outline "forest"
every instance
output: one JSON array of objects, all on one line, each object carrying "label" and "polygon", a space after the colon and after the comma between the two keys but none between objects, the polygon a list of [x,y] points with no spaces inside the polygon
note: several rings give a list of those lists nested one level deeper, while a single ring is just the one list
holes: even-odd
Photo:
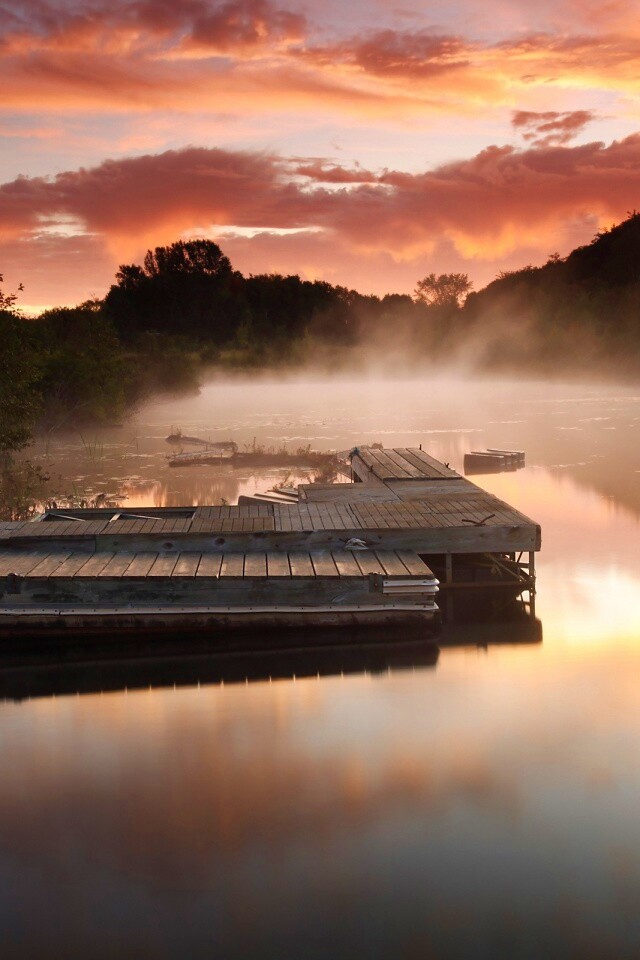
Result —
[{"label": "forest", "polygon": [[356,370],[366,365],[419,365],[423,368],[461,365],[480,372],[579,377],[584,374],[636,378],[640,373],[640,215],[634,212],[622,223],[596,235],[591,243],[562,258],[554,253],[543,266],[502,273],[482,291],[473,292],[466,274],[427,275],[418,281],[413,296],[391,293],[381,298],[323,282],[273,274],[243,276],[233,266],[216,243],[208,240],[180,241],[148,251],[142,264],[122,265],[104,299],[47,310],[35,319],[20,313],[20,293],[4,292],[0,275],[0,451],[6,454],[24,447],[35,434],[45,434],[83,425],[115,423],[148,396],[194,390],[207,371],[285,370],[310,365],[322,370]]}]

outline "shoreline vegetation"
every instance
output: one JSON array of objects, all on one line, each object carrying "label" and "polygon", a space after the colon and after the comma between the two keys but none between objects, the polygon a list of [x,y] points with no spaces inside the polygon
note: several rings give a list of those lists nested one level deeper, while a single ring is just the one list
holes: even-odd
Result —
[{"label": "shoreline vegetation", "polygon": [[476,375],[519,375],[572,378],[583,375],[629,379],[640,377],[640,215],[634,211],[620,224],[602,232],[564,258],[554,253],[543,266],[504,272],[477,293],[465,274],[428,275],[418,281],[414,295],[390,294],[380,297],[294,276],[268,275],[242,276],[212,240],[181,241],[148,252],[142,264],[121,265],[105,298],[43,312],[38,318],[25,318],[19,310],[19,293],[4,293],[0,274],[0,513],[7,514],[7,491],[16,486],[37,487],[44,477],[22,460],[22,481],[17,484],[15,455],[35,437],[116,423],[150,397],[196,392],[205,376],[259,375],[266,371],[287,375],[303,369],[321,374],[354,373],[376,367],[380,372],[441,370],[458,366]]}]

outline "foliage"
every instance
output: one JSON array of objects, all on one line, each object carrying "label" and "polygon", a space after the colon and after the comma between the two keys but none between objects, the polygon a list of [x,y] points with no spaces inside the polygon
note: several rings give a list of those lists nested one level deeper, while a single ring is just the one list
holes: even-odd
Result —
[{"label": "foliage", "polygon": [[480,363],[491,368],[525,368],[541,373],[572,370],[615,371],[618,376],[637,376],[640,364],[640,216],[634,212],[624,221],[611,229],[598,232],[590,244],[577,248],[564,259],[553,253],[542,267],[528,266],[520,270],[503,273],[483,290],[468,297],[462,314],[467,335],[480,345]]},{"label": "foliage", "polygon": [[0,519],[12,521],[28,519],[37,512],[38,504],[44,497],[48,478],[40,467],[28,461],[15,460],[11,455],[5,453],[0,458]]},{"label": "foliage", "polygon": [[447,308],[459,308],[472,287],[471,282],[466,274],[458,273],[442,274],[438,276],[434,273],[430,273],[417,283],[414,295],[416,300],[429,306]]},{"label": "foliage", "polygon": [[[19,449],[28,443],[39,406],[39,364],[33,350],[31,330],[15,309],[17,294],[4,294],[0,288],[0,453]],[[0,283],[4,280],[0,274]]]}]

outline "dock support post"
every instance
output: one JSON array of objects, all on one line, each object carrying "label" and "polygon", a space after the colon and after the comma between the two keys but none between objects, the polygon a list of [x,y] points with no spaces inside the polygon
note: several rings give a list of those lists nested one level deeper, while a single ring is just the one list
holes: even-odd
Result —
[{"label": "dock support post", "polygon": [[530,601],[530,616],[534,619],[536,614],[535,605],[536,588],[535,585],[535,552],[529,552],[529,575],[530,585],[529,589]]},{"label": "dock support post", "polygon": [[[448,552],[445,556],[445,583],[448,585],[452,584],[453,580],[453,571],[452,554]],[[447,591],[446,604],[446,617],[449,622],[453,622],[454,616],[453,591]]]}]

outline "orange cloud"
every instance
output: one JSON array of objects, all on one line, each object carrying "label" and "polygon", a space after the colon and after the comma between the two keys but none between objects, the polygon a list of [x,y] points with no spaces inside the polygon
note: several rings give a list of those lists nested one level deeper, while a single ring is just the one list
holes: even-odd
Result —
[{"label": "orange cloud", "polygon": [[[590,238],[595,227],[623,218],[640,188],[640,134],[606,146],[598,142],[574,147],[542,147],[521,151],[511,147],[490,147],[472,158],[419,174],[390,171],[375,172],[312,160],[288,159],[272,154],[193,148],[103,163],[91,169],[64,172],[52,178],[20,178],[0,186],[0,234],[8,245],[33,243],[35,265],[43,236],[86,234],[112,251],[113,260],[140,254],[142,245],[166,242],[184,234],[232,235],[234,244],[244,249],[243,270],[270,269],[269,260],[259,253],[269,245],[278,252],[277,269],[324,276],[352,286],[345,266],[361,256],[375,286],[388,280],[379,274],[382,259],[423,271],[436,257],[444,269],[466,269],[474,275],[474,265],[483,262],[505,264],[506,257],[541,255]],[[299,231],[289,245],[269,241],[290,231]]]},{"label": "orange cloud", "polygon": [[[339,36],[331,42],[320,42],[321,32],[301,15],[267,0],[135,0],[114,4],[74,0],[60,8],[42,0],[24,0],[20,15],[10,13],[0,28],[0,103],[14,110],[179,110],[183,111],[224,110],[309,112],[310,107],[366,117],[385,116],[396,121],[446,111],[473,114],[502,105],[516,109],[534,90],[549,98],[551,89],[575,96],[586,90],[637,93],[640,86],[637,64],[640,52],[639,32],[624,23],[621,6],[610,3],[608,19],[589,6],[589,17],[575,20],[583,33],[523,32],[492,41],[429,29],[399,30],[388,27],[354,36]],[[590,32],[582,24],[601,28],[601,34]]]},{"label": "orange cloud", "polygon": [[545,146],[560,145],[568,143],[584,130],[587,125],[598,116],[591,110],[577,110],[564,112],[552,111],[539,112],[523,111],[515,111],[512,117],[512,124],[515,129],[522,130],[523,139],[536,146]]}]

